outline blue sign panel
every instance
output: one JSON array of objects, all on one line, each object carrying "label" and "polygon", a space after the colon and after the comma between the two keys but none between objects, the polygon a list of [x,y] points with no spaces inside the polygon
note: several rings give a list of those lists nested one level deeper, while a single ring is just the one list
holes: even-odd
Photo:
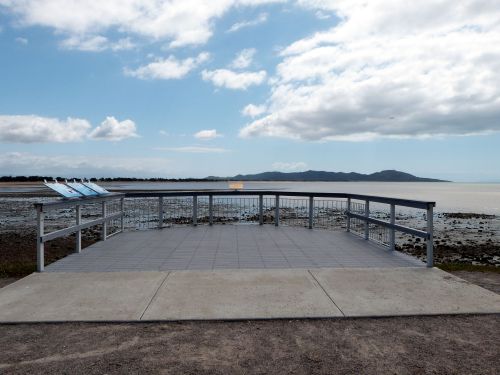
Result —
[{"label": "blue sign panel", "polygon": [[82,182],[82,184],[98,193],[100,195],[106,194],[110,194],[110,192],[98,185],[94,183],[90,182]]},{"label": "blue sign panel", "polygon": [[51,189],[55,191],[61,195],[66,198],[73,198],[82,197],[82,194],[77,191],[69,186],[66,185],[58,182],[50,183],[45,182],[44,184]]},{"label": "blue sign panel", "polygon": [[99,193],[82,184],[83,183],[75,182],[66,182],[66,186],[67,185],[78,192],[85,196],[95,196],[99,195]]}]

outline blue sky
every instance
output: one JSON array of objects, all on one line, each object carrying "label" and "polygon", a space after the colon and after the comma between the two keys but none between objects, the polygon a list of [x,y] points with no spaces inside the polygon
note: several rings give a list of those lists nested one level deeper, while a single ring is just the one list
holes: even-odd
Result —
[{"label": "blue sky", "polygon": [[333,0],[310,1],[230,0],[203,2],[187,0],[99,1],[39,0],[0,0],[0,175],[23,175],[183,177],[227,176],[273,170],[289,171],[316,170],[371,172],[392,168],[420,175],[462,181],[500,181],[500,76],[500,10],[491,2],[475,0],[453,1],[424,1],[417,6],[383,0],[373,2]]}]

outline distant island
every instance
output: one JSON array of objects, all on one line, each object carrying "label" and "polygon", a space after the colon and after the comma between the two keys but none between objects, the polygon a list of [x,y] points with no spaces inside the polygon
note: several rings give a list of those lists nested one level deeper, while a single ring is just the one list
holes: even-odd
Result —
[{"label": "distant island", "polygon": [[[164,178],[158,177],[146,178],[124,177],[114,177],[90,178],[91,181],[111,182],[120,181],[171,182],[196,182],[219,181],[309,181],[332,182],[364,181],[371,182],[450,182],[444,180],[428,178],[418,177],[411,174],[395,170],[385,170],[369,174],[364,174],[353,172],[338,172],[316,171],[310,170],[302,172],[280,172],[274,171],[245,175],[239,174],[232,177],[223,177],[211,176],[203,178]],[[46,180],[53,180],[52,176],[0,176],[0,182],[36,182]],[[58,181],[63,181],[64,177],[56,177]],[[73,177],[67,179],[72,181]]]},{"label": "distant island", "polygon": [[219,177],[209,176],[206,180],[253,181],[310,181],[333,182],[361,181],[374,182],[448,182],[444,180],[429,178],[418,177],[411,174],[395,170],[385,170],[369,174],[364,174],[353,172],[346,173],[344,172],[338,172],[316,171],[310,170],[302,172],[265,172],[256,174],[238,175],[231,177]]}]

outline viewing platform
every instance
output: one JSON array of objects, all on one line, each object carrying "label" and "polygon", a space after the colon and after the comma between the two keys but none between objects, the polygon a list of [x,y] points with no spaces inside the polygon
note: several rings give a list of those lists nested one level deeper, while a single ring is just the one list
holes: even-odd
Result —
[{"label": "viewing platform", "polygon": [[86,272],[199,270],[240,269],[311,268],[348,268],[425,267],[424,263],[417,259],[375,243],[366,241],[360,237],[345,232],[267,225],[216,225],[212,226],[190,226],[167,228],[154,231],[126,232],[90,246],[80,253],[73,254],[46,267],[47,272]]},{"label": "viewing platform", "polygon": [[[477,313],[500,313],[500,296],[433,267],[433,202],[348,194],[262,191],[191,191],[187,192],[142,192],[118,193],[93,198],[61,200],[36,204],[38,227],[37,246],[38,272],[0,289],[0,322],[135,321],[361,317]],[[49,265],[44,262],[44,245],[47,241],[75,233],[75,253]],[[397,232],[419,238],[426,251],[426,263],[396,250]],[[397,208],[421,210],[424,221],[417,229],[398,224]],[[96,226],[101,240],[82,250],[82,232]]]}]

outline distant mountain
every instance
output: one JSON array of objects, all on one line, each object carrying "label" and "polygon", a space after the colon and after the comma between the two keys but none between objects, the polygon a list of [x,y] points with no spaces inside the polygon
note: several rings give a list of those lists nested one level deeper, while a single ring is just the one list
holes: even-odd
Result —
[{"label": "distant mountain", "polygon": [[344,172],[338,172],[316,171],[310,170],[303,172],[292,172],[288,173],[282,172],[266,172],[255,174],[239,175],[224,178],[212,176],[205,178],[209,180],[223,180],[246,181],[321,181],[325,182],[346,181],[369,181],[392,182],[447,182],[444,180],[418,177],[407,173],[394,170],[386,170],[369,174],[364,174],[353,172],[346,173]]}]

